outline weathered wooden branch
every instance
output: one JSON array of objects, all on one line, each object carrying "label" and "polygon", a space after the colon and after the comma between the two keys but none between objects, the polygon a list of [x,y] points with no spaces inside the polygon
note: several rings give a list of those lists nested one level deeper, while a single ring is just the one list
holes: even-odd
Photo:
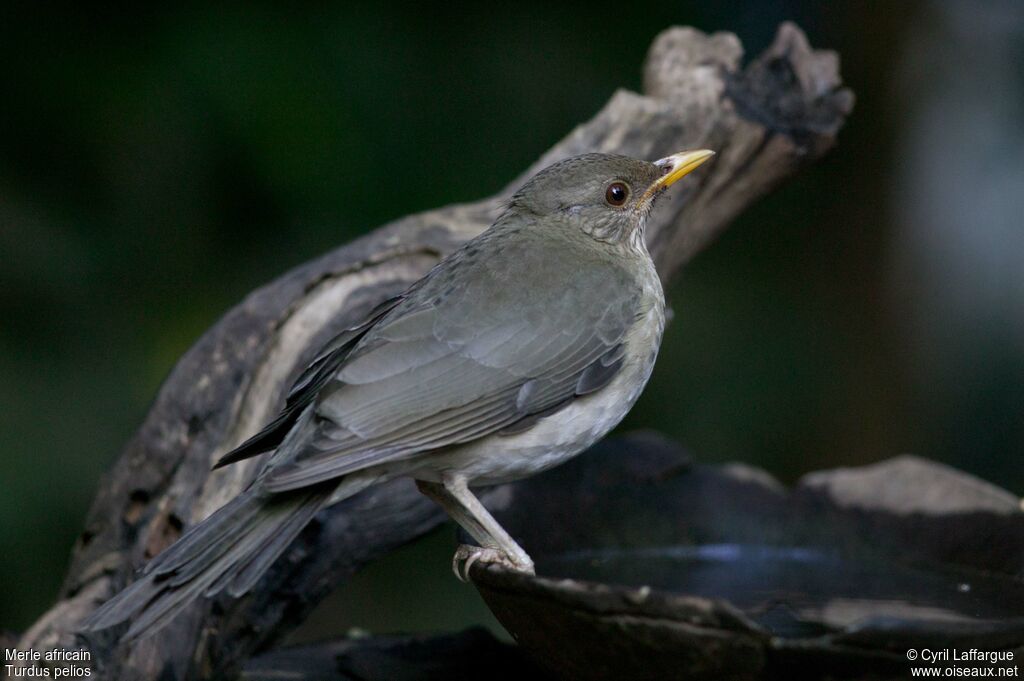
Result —
[{"label": "weathered wooden branch", "polygon": [[479,627],[452,634],[405,635],[378,636],[366,638],[348,638],[289,648],[278,648],[254,657],[247,662],[238,681],[396,681],[447,681],[476,678],[485,668],[488,681],[552,681],[552,677],[530,660],[518,646],[499,642],[492,634]]},{"label": "weathered wooden branch", "polygon": [[498,195],[472,204],[455,205],[403,218],[293,270],[251,294],[206,332],[178,363],[164,383],[146,419],[100,487],[74,552],[59,601],[25,633],[18,646],[40,650],[89,644],[101,679],[190,679],[228,676],[254,651],[267,647],[307,614],[328,591],[366,563],[441,523],[442,515],[403,480],[368,492],[323,513],[245,599],[198,602],[158,635],[130,647],[120,644],[115,630],[84,642],[74,634],[80,620],[129,581],[137,567],[246,486],[260,462],[252,460],[211,473],[211,464],[274,416],[292,379],[330,335],[355,322],[376,303],[410,285],[453,248],[485,229],[510,193],[528,175],[558,159],[595,149],[654,159],[685,148],[709,147],[720,155],[677,190],[675,200],[661,202],[648,227],[651,251],[666,280],[756,199],[828,150],[852,105],[852,93],[841,86],[836,54],[811,50],[798,27],[783,24],[771,48],[745,68],[741,68],[742,46],[732,33],[705,34],[690,28],[672,28],[655,39],[644,70],[644,95],[619,90],[592,120],[579,126]]}]

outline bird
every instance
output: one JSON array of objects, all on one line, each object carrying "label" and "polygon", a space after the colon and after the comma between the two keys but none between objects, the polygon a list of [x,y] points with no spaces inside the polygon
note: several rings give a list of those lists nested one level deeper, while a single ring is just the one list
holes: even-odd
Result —
[{"label": "bird", "polygon": [[651,375],[665,324],[663,288],[645,243],[645,226],[655,202],[667,188],[714,156],[712,150],[683,151],[652,162],[614,154],[590,153],[559,161],[538,172],[511,196],[493,225],[442,260],[420,280],[373,310],[363,322],[335,336],[295,380],[276,419],[217,462],[215,468],[270,452],[250,485],[145,565],[133,583],[95,610],[82,624],[83,634],[132,621],[123,640],[140,639],[160,629],[197,598],[220,594],[244,596],[318,512],[369,487],[399,477],[411,477],[478,545],[460,544],[452,561],[455,574],[466,581],[473,563],[495,563],[533,574],[534,561],[478,500],[471,488],[506,483],[539,473],[578,455],[616,426],[633,406]]}]

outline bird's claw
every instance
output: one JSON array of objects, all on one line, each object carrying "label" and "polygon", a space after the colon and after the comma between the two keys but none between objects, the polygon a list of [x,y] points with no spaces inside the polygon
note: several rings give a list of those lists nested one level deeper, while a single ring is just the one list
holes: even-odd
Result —
[{"label": "bird's claw", "polygon": [[534,575],[535,573],[533,562],[528,558],[516,560],[500,549],[486,548],[469,545],[460,545],[453,558],[452,565],[453,572],[458,579],[465,583],[469,582],[470,569],[477,562],[500,565],[509,569]]}]

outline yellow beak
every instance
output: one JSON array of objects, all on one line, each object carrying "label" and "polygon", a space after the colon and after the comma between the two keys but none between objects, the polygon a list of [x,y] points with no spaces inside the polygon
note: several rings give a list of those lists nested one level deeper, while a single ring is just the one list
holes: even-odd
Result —
[{"label": "yellow beak", "polygon": [[691,172],[715,155],[714,151],[702,149],[701,150],[683,151],[656,161],[655,165],[663,168],[664,174],[647,189],[641,200],[647,200],[660,191],[667,188],[683,177]]}]

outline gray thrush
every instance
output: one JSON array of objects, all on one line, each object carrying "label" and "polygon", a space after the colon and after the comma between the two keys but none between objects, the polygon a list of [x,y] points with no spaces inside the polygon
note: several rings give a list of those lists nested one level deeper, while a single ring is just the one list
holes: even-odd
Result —
[{"label": "gray thrush", "polygon": [[246,593],[319,510],[377,483],[408,475],[480,545],[459,547],[454,565],[466,575],[474,561],[495,562],[532,573],[533,561],[474,496],[470,486],[503,483],[539,473],[582,452],[620,422],[638,398],[651,373],[664,327],[664,294],[644,240],[644,226],[655,200],[665,189],[708,159],[712,151],[682,152],[654,162],[598,153],[569,158],[540,171],[515,194],[495,224],[446,258],[403,293],[376,308],[363,323],[336,336],[297,379],[278,418],[219,461],[217,467],[273,450],[252,484],[152,560],[133,583],[102,606],[82,625],[85,630],[103,629],[134,617],[127,639],[157,630],[196,597],[227,591],[233,597]]}]

